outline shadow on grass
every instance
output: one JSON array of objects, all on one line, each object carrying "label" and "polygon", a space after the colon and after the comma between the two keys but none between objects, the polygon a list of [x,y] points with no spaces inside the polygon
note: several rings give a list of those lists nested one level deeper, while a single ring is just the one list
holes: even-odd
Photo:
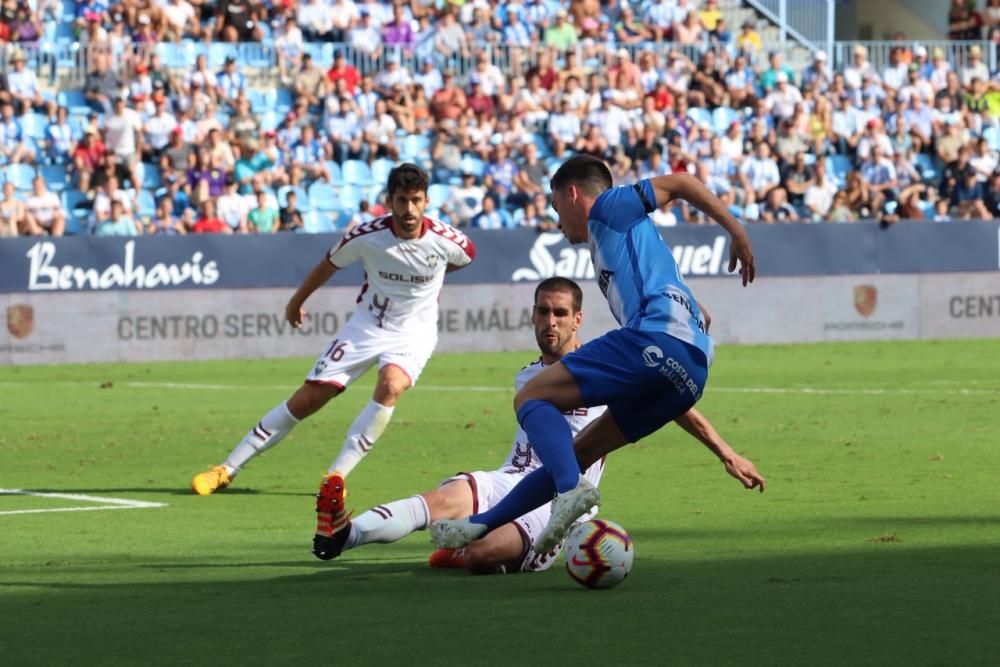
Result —
[{"label": "shadow on grass", "polygon": [[75,580],[48,581],[41,570],[1,580],[0,613],[5,620],[5,663],[48,664],[71,657],[80,664],[134,664],[137,655],[147,664],[187,664],[196,656],[223,655],[230,664],[302,664],[333,655],[343,664],[589,664],[741,664],[750,661],[757,664],[856,665],[995,665],[1000,646],[994,630],[1000,622],[1000,561],[996,547],[959,545],[929,548],[873,543],[849,552],[733,557],[714,555],[712,560],[663,560],[639,555],[633,573],[618,589],[588,592],[567,578],[560,563],[547,573],[501,577],[473,577],[457,571],[434,571],[415,559],[311,561],[253,560],[234,563],[202,561],[130,563],[113,583],[98,583],[82,565]]},{"label": "shadow on grass", "polygon": [[[189,487],[184,486],[161,488],[137,486],[139,487],[115,488],[86,488],[30,489],[35,492],[52,493],[91,494],[140,493],[154,493],[179,496],[195,496]],[[315,497],[315,492],[300,491],[263,490],[241,487],[239,488],[227,488],[212,495],[228,496],[233,495],[262,496],[280,496]]]}]

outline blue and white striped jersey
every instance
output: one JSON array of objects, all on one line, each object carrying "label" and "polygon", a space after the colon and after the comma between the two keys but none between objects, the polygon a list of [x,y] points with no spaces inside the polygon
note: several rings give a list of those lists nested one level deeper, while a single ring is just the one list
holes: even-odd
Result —
[{"label": "blue and white striped jersey", "polygon": [[672,254],[648,214],[655,209],[655,193],[648,179],[633,185],[612,187],[597,198],[589,214],[590,249],[599,286],[608,301],[613,316],[623,328],[664,333],[698,347],[711,364],[714,345],[707,333],[703,317],[691,291],[684,281]]}]

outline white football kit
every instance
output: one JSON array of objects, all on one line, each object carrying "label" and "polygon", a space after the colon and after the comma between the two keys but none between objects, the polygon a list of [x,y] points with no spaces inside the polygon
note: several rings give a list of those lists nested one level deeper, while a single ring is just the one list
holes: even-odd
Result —
[{"label": "white football kit", "polygon": [[[541,465],[524,430],[519,427],[510,453],[503,465],[498,470],[460,473],[446,481],[465,480],[470,484],[473,494],[473,515],[487,511],[498,503],[528,474]],[[561,548],[561,544],[548,553],[538,554],[533,549],[534,540],[547,524],[550,516],[551,503],[548,503],[512,521],[521,533],[525,548],[520,566],[520,571],[540,571],[548,569],[555,561]],[[588,408],[578,408],[565,415],[575,439],[581,430],[606,411],[605,405]],[[515,386],[518,391],[532,378],[545,368],[540,359],[523,368],[516,377]],[[598,487],[604,468],[604,457],[583,473],[588,481]],[[579,523],[588,520],[595,514],[591,512],[579,518]]]},{"label": "white football kit", "polygon": [[344,389],[377,362],[380,369],[388,365],[397,365],[415,383],[437,344],[438,299],[448,265],[465,266],[475,258],[475,246],[463,233],[442,222],[425,216],[420,237],[413,239],[401,239],[394,234],[390,215],[355,227],[328,253],[328,261],[340,270],[357,261],[362,261],[365,272],[365,281],[357,298],[357,304],[348,322],[316,362],[305,382],[312,384],[330,384]]}]

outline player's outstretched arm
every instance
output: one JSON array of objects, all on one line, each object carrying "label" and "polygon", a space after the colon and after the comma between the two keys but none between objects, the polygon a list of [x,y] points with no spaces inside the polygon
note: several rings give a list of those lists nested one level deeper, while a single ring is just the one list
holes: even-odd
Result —
[{"label": "player's outstretched arm", "polygon": [[701,181],[686,172],[649,178],[654,191],[657,209],[676,199],[682,199],[710,217],[727,231],[731,238],[729,272],[735,271],[739,262],[743,286],[755,279],[755,268],[753,255],[750,243],[746,233],[742,226],[729,211],[725,204],[708,190]]},{"label": "player's outstretched arm", "polygon": [[309,296],[323,285],[337,272],[338,268],[324,257],[312,270],[306,277],[298,289],[287,304],[285,313],[287,321],[295,328],[299,328],[302,324],[305,313],[303,306]]},{"label": "player's outstretched arm", "polygon": [[738,480],[747,489],[759,488],[762,493],[765,489],[766,481],[757,471],[753,463],[734,452],[712,425],[700,412],[693,408],[675,420],[678,425],[691,435],[697,439],[716,455],[724,465],[727,473]]}]

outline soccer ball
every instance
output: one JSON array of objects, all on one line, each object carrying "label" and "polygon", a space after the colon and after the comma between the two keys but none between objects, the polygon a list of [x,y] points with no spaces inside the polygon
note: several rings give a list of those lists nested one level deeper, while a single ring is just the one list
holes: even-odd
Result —
[{"label": "soccer ball", "polygon": [[580,584],[589,588],[611,588],[622,582],[630,571],[634,560],[634,551],[631,538],[621,526],[611,521],[599,519],[593,519],[574,526],[569,533],[563,545],[567,571],[572,578]]}]

